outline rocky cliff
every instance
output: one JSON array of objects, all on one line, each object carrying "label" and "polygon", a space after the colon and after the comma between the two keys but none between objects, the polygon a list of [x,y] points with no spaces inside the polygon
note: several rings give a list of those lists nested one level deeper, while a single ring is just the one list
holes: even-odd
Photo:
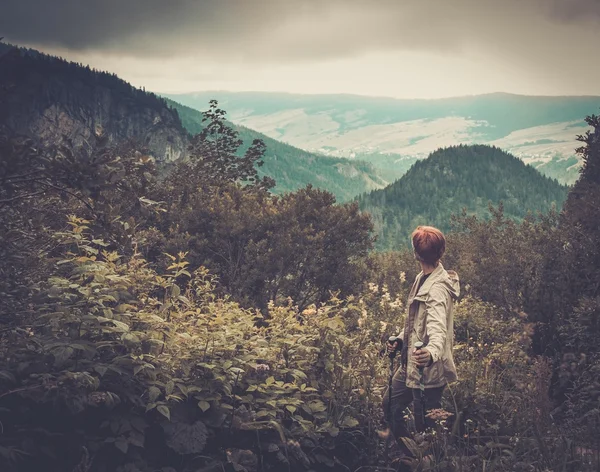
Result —
[{"label": "rocky cliff", "polygon": [[53,144],[66,137],[76,147],[92,148],[96,141],[95,136],[105,136],[110,144],[131,139],[146,147],[158,161],[174,160],[185,155],[188,142],[188,133],[183,127],[177,113],[166,105],[163,99],[132,86],[114,75],[98,71],[30,50],[0,45],[0,125],[14,132],[36,138],[43,144]]}]

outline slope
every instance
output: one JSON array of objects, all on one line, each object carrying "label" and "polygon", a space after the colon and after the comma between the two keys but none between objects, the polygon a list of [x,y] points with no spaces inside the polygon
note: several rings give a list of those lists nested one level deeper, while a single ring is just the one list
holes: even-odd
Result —
[{"label": "slope", "polygon": [[[280,142],[262,134],[242,126],[231,124],[244,142],[244,146],[240,149],[240,153],[244,152],[254,139],[261,139],[265,142],[267,149],[263,165],[260,169],[260,174],[273,177],[278,182],[274,192],[279,193],[295,190],[309,183],[316,187],[327,189],[335,195],[339,201],[347,201],[362,193],[375,189],[382,188],[391,182],[383,179],[370,163],[359,160],[351,160],[314,154]],[[167,104],[177,111],[185,128],[192,134],[196,134],[202,130],[202,113],[195,109],[180,104],[170,99],[166,99]],[[208,108],[208,102],[201,107]]]},{"label": "slope", "polygon": [[497,148],[484,145],[461,145],[437,150],[426,159],[416,162],[402,178],[386,188],[361,195],[358,199],[361,209],[372,215],[378,236],[378,249],[391,249],[408,246],[409,236],[416,226],[423,224],[436,226],[445,231],[450,230],[450,214],[459,214],[465,207],[468,213],[484,218],[489,217],[488,208],[489,203],[496,205],[502,200],[506,216],[521,220],[528,212],[547,211],[554,205],[560,208],[566,197],[568,188],[542,175],[536,170],[519,159]]},{"label": "slope", "polygon": [[176,96],[178,101],[195,107],[210,94],[218,99],[230,113],[232,121],[264,133],[273,138],[310,151],[343,157],[364,156],[379,169],[389,169],[390,155],[402,168],[408,159],[424,158],[438,148],[461,144],[484,144],[495,145],[531,164],[543,173],[564,183],[573,183],[578,175],[579,161],[575,158],[576,136],[584,132],[586,127],[583,117],[600,109],[600,97],[586,96],[553,97],[516,95],[503,93],[429,100],[413,100],[345,95],[308,95],[248,92],[241,93],[221,92],[200,92]]}]

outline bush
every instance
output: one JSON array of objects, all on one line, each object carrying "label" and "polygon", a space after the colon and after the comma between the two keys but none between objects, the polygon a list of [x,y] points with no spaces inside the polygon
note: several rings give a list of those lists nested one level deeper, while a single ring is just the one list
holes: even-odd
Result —
[{"label": "bush", "polygon": [[[379,417],[381,366],[377,358],[383,318],[398,317],[400,304],[374,291],[367,299],[332,299],[326,304],[301,310],[291,304],[270,307],[270,319],[261,321],[260,312],[241,308],[237,303],[215,294],[215,277],[202,267],[190,274],[184,254],[173,256],[165,274],[158,274],[136,253],[128,258],[106,250],[107,243],[88,234],[88,221],[71,216],[71,230],[57,234],[63,255],[53,261],[53,274],[36,287],[35,304],[29,312],[21,314],[22,326],[3,332],[0,381],[6,390],[0,397],[4,434],[0,440],[0,459],[9,470],[29,470],[40,466],[47,470],[68,470],[80,461],[93,460],[93,470],[112,470],[120,465],[134,462],[141,471],[171,465],[176,457],[189,465],[198,452],[215,461],[227,460],[219,455],[220,445],[240,446],[262,456],[271,452],[271,460],[299,465],[340,460],[350,462],[364,459]],[[368,303],[378,306],[370,317]]]}]

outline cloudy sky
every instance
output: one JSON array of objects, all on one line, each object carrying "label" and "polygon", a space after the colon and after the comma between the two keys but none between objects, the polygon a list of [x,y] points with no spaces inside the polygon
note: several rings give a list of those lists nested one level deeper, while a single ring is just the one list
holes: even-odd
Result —
[{"label": "cloudy sky", "polygon": [[24,45],[113,72],[132,83],[157,92],[187,92],[199,90],[282,91],[301,93],[348,93],[409,98],[431,98],[501,91],[537,95],[600,95],[600,62],[597,58],[600,41],[600,0],[1,0],[0,5],[0,34],[6,41]]}]

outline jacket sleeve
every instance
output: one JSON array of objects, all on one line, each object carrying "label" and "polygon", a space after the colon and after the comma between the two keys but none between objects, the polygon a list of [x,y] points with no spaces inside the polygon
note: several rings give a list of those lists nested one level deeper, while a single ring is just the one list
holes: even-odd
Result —
[{"label": "jacket sleeve", "polygon": [[446,292],[442,287],[432,287],[425,302],[426,315],[427,319],[426,324],[427,331],[429,338],[426,348],[431,354],[432,358],[432,362],[438,361],[441,357],[443,353],[447,335],[447,314],[448,304]]}]

